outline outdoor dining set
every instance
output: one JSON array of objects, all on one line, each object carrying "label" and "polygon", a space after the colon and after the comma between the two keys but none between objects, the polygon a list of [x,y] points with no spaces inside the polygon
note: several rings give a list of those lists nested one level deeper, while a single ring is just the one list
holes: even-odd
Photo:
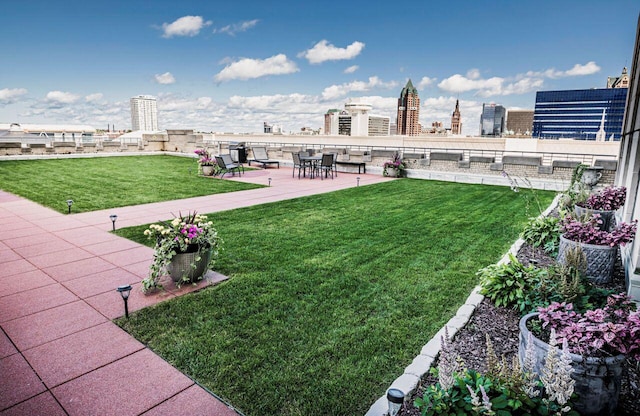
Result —
[{"label": "outdoor dining set", "polygon": [[330,173],[332,179],[337,173],[336,165],[337,157],[336,153],[326,153],[314,155],[311,155],[307,152],[300,152],[296,153],[292,153],[294,166],[293,171],[293,175],[295,178],[295,172],[298,168],[298,178],[302,177],[306,177],[307,171],[309,171],[309,177],[312,179],[320,175],[321,179],[328,178]]},{"label": "outdoor dining set", "polygon": [[[298,178],[307,177],[313,179],[319,176],[321,179],[337,176],[336,161],[337,163],[337,154],[333,153],[328,153],[311,155],[309,152],[292,152],[293,160],[293,178],[298,169]],[[240,175],[245,172],[243,164],[238,161],[233,160],[230,154],[222,154],[215,157],[216,163],[218,167],[218,172],[222,177],[227,173],[235,174],[236,172]],[[253,163],[262,167],[266,168],[271,165],[275,165],[279,168],[281,163],[277,160],[269,160],[266,148],[262,147],[254,147],[252,150],[253,154],[253,158],[247,160],[249,167]]]}]

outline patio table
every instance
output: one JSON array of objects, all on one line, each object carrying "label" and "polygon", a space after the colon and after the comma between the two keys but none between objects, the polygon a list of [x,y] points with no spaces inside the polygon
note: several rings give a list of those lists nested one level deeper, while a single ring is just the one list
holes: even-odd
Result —
[{"label": "patio table", "polygon": [[311,168],[310,179],[314,179],[314,174],[316,167],[317,163],[322,161],[322,155],[320,154],[321,155],[307,156],[300,156],[300,161],[305,163],[309,163],[309,165]]}]

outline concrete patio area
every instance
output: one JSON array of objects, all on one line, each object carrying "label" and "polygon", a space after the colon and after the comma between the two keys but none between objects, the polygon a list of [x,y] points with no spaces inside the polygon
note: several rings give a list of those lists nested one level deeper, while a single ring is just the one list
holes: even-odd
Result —
[{"label": "concrete patio area", "polygon": [[292,168],[256,170],[229,179],[268,185],[271,177],[271,187],[70,215],[63,214],[0,190],[0,375],[0,415],[238,415],[234,409],[181,373],[110,321],[125,314],[123,302],[115,288],[130,283],[133,287],[129,301],[130,312],[218,283],[228,278],[212,271],[196,286],[183,286],[180,290],[168,283],[165,291],[146,296],[140,292],[140,280],[147,276],[154,250],[111,234],[112,225],[109,215],[117,214],[117,228],[169,219],[181,212],[196,211],[200,213],[215,212],[327,192],[390,180],[379,175],[341,173],[334,179],[292,178]]}]

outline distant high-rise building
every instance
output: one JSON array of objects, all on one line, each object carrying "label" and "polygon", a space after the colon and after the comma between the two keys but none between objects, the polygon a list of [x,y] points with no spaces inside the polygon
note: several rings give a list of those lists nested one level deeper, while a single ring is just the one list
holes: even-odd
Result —
[{"label": "distant high-rise building", "polygon": [[480,123],[480,136],[486,136],[499,137],[503,134],[505,127],[506,109],[500,105],[483,103],[483,108]]},{"label": "distant high-rise building", "polygon": [[130,99],[132,130],[135,131],[139,130],[146,131],[158,131],[157,112],[157,103],[155,97],[144,95],[139,95]]},{"label": "distant high-rise building", "polygon": [[419,114],[420,102],[416,88],[413,85],[410,79],[402,90],[398,102],[396,126],[397,124],[397,135],[403,135],[416,136],[420,134]]},{"label": "distant high-rise building", "polygon": [[534,112],[533,110],[508,110],[507,115],[506,125],[506,129],[510,135],[523,136],[530,136],[532,131]]},{"label": "distant high-rise building", "polygon": [[452,115],[451,122],[451,134],[458,135],[462,134],[462,126],[460,113],[459,108],[459,100],[456,100],[456,103],[454,111]]},{"label": "distant high-rise building", "polygon": [[613,135],[613,140],[620,140],[626,100],[629,88],[603,88],[601,89],[565,90],[557,91],[540,91],[536,93],[536,101],[534,113],[532,137],[542,139],[558,139],[563,138],[585,140],[595,140],[600,131],[600,138],[604,129],[604,136],[609,140]]},{"label": "distant high-rise building", "polygon": [[627,72],[627,67],[623,67],[622,74],[618,77],[607,77],[607,88],[629,88],[629,76]]},{"label": "distant high-rise building", "polygon": [[338,135],[338,121],[340,110],[336,109],[329,109],[324,116],[324,135]]},{"label": "distant high-rise building", "polygon": [[390,117],[379,116],[368,114],[373,106],[358,99],[350,99],[345,105],[345,110],[329,109],[325,115],[324,131],[326,135],[372,136],[389,136]]}]

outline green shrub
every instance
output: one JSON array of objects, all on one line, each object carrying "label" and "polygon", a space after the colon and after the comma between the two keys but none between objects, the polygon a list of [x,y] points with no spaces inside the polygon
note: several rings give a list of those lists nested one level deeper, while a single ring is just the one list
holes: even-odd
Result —
[{"label": "green shrub", "polygon": [[560,222],[559,218],[551,216],[530,219],[521,235],[526,242],[535,247],[539,247],[555,257],[557,254],[559,246],[561,230]]},{"label": "green shrub", "polygon": [[512,307],[518,310],[522,313],[527,309],[527,298],[530,292],[535,289],[541,279],[540,275],[546,272],[542,269],[538,269],[533,266],[525,266],[510,253],[510,262],[501,265],[495,264],[486,267],[480,270],[477,274],[480,278],[480,284],[482,288],[480,293],[486,296],[498,307]]}]

